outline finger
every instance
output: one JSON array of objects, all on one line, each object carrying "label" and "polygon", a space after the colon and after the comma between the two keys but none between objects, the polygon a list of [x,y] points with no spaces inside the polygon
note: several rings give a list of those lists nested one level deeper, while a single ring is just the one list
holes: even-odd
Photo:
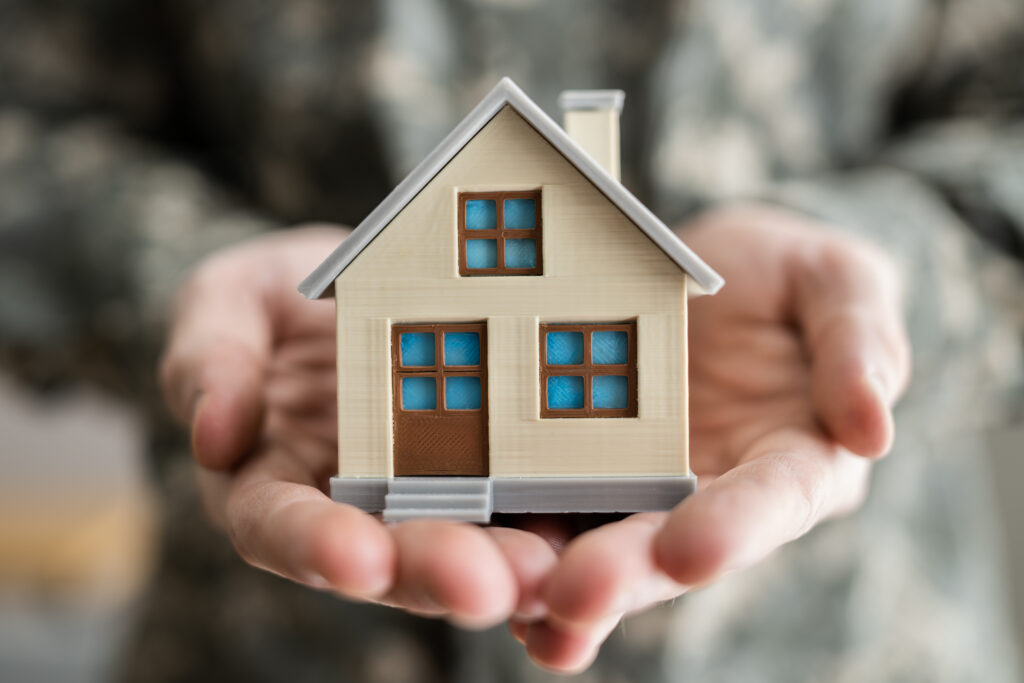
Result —
[{"label": "finger", "polygon": [[[256,441],[263,412],[261,377],[256,363],[229,362],[208,371],[200,371],[199,388],[191,422],[191,443],[194,456],[199,464],[212,469],[226,470],[234,466],[249,452]],[[207,355],[206,364],[217,363]]]},{"label": "finger", "polygon": [[751,565],[781,545],[800,536],[824,517],[851,509],[863,499],[870,463],[818,437],[796,433],[776,433],[754,444],[749,460],[722,475],[675,508],[654,541],[654,561],[661,570],[678,583],[689,586],[707,583],[726,572]]},{"label": "finger", "polygon": [[233,467],[249,449],[257,434],[264,398],[262,389],[274,342],[287,338],[324,336],[333,330],[329,302],[305,302],[295,289],[295,283],[347,235],[347,230],[325,227],[311,227],[268,235],[214,255],[197,268],[179,296],[169,341],[161,366],[161,384],[170,410],[182,423],[191,424],[195,457],[204,466],[221,469]]},{"label": "finger", "polygon": [[518,620],[514,618],[509,620],[508,624],[509,632],[520,644],[525,645],[528,631],[532,621]]},{"label": "finger", "polygon": [[654,541],[668,516],[664,513],[644,513],[592,530],[570,543],[545,587],[545,598],[552,616],[562,621],[576,624],[597,622],[612,616],[638,610],[680,594],[683,588],[669,579],[655,564],[653,551]]},{"label": "finger", "polygon": [[[516,528],[542,538],[552,549],[557,555],[562,551],[571,538],[581,532],[575,529],[577,523],[575,519],[579,515],[539,514],[527,514],[525,515],[514,515],[511,528]],[[499,515],[493,515],[491,525],[501,524],[503,518]]]},{"label": "finger", "polygon": [[497,544],[481,529],[473,525],[434,520],[418,520],[398,524],[391,527],[398,554],[398,565],[394,588],[385,599],[387,603],[428,614],[446,615],[455,623],[468,628],[483,628],[507,619],[514,612],[518,599],[516,579]]},{"label": "finger", "polygon": [[[877,345],[878,339],[870,328],[873,323],[865,320],[867,313],[859,311],[848,310],[836,315],[816,338],[816,352],[813,359],[812,394],[816,412],[835,440],[854,453],[867,457],[879,457],[889,452],[894,436],[894,426],[891,404],[892,363],[886,365]],[[880,370],[885,365],[889,370]]]},{"label": "finger", "polygon": [[839,242],[834,237],[816,244],[803,253],[795,271],[796,314],[807,338],[813,369],[813,393],[816,411],[835,439],[854,453],[869,457],[879,457],[889,450],[893,436],[891,407],[906,386],[909,373],[909,345],[906,338],[901,307],[901,290],[897,274],[883,254],[864,244],[850,240]]},{"label": "finger", "polygon": [[529,656],[540,666],[561,673],[580,673],[591,665],[597,656],[600,646],[611,633],[620,620],[621,615],[614,615],[600,622],[583,627],[576,627],[549,620],[532,624],[527,627],[525,633],[525,644]]},{"label": "finger", "polygon": [[252,564],[313,587],[330,588],[350,598],[373,599],[382,596],[392,587],[396,574],[396,551],[394,542],[386,528],[371,516],[353,507],[333,502],[312,486],[260,477],[232,490],[227,507],[228,530],[240,555]]},{"label": "finger", "polygon": [[[311,414],[322,413],[336,416],[336,399],[337,385],[334,334],[319,338],[304,340],[291,340],[287,346],[276,348],[265,383],[264,395],[268,405],[273,405],[274,409],[300,414]],[[301,353],[303,345],[316,348],[317,356],[310,358],[296,358],[296,346]]]},{"label": "finger", "polygon": [[263,381],[271,349],[270,320],[260,300],[250,292],[238,290],[237,279],[229,277],[234,269],[200,271],[183,290],[177,306],[178,311],[161,366],[161,381],[169,409],[178,420],[191,426],[194,453],[198,462],[206,467],[221,469],[233,466],[250,447],[257,433],[263,404]]},{"label": "finger", "polygon": [[497,545],[513,575],[517,588],[518,597],[513,616],[520,620],[537,620],[547,615],[547,606],[541,595],[541,589],[545,581],[558,562],[558,558],[553,548],[545,538],[534,533],[511,528],[491,527],[486,530]]}]

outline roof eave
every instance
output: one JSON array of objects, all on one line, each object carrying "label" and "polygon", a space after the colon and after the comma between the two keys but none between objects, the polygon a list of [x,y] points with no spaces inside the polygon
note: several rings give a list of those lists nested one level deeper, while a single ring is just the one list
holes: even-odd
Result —
[{"label": "roof eave", "polygon": [[328,290],[333,291],[333,281],[376,236],[447,164],[503,107],[507,100],[504,93],[508,86],[517,87],[507,76],[441,141],[421,163],[416,166],[356,228],[299,286],[299,291],[309,299],[316,299],[328,295]]},{"label": "roof eave", "polygon": [[394,218],[505,105],[510,106],[573,165],[659,247],[679,267],[690,276],[699,289],[695,294],[715,294],[724,283],[723,278],[705,263],[641,202],[598,164],[556,123],[508,77],[502,79],[452,131],[357,227],[299,286],[299,291],[310,300],[333,295],[334,281],[344,270]]}]

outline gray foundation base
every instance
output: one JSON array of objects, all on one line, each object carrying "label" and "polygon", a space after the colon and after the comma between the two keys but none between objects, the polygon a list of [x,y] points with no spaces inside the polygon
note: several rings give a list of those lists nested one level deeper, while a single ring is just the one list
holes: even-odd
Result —
[{"label": "gray foundation base", "polygon": [[330,481],[331,496],[334,501],[349,504],[368,512],[383,512],[388,486],[388,479],[384,478],[354,479],[348,478],[332,477]]},{"label": "gray foundation base", "polygon": [[420,518],[440,518],[487,523],[492,512],[507,513],[625,513],[669,510],[696,490],[696,476],[688,475],[673,477],[557,477],[491,478],[469,477],[411,477],[356,479],[334,477],[331,481],[331,495],[335,501],[350,504],[369,512],[383,512],[385,521],[397,521]]}]

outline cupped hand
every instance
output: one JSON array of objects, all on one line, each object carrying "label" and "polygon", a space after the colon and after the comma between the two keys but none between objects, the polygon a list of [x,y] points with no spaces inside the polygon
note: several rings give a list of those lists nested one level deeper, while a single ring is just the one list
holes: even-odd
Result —
[{"label": "cupped hand", "polygon": [[621,617],[755,563],[826,518],[854,509],[865,496],[870,459],[886,454],[894,437],[891,408],[909,381],[909,348],[902,321],[900,284],[895,268],[880,250],[795,215],[759,206],[710,213],[681,231],[682,239],[727,280],[719,294],[690,301],[690,464],[699,479],[699,491],[670,512],[639,514],[588,532],[570,542],[541,589],[550,614],[537,621],[512,620],[511,629],[537,663],[567,673],[586,668]]},{"label": "cupped hand", "polygon": [[563,531],[548,519],[545,534],[440,522],[413,522],[387,526],[355,508],[331,502],[323,492],[336,467],[334,312],[331,303],[303,301],[293,286],[346,236],[337,228],[311,228],[265,237],[218,254],[199,267],[181,293],[161,373],[168,404],[179,419],[190,426],[209,512],[227,528],[240,554],[255,565],[309,585],[471,625],[488,625],[511,617],[512,630],[538,664],[561,671],[583,670],[624,613],[634,612],[753,563],[829,516],[854,508],[864,496],[869,459],[886,453],[892,440],[891,407],[908,381],[909,353],[902,322],[898,277],[885,256],[873,248],[787,213],[757,207],[714,212],[684,230],[683,239],[728,280],[720,294],[690,302],[691,467],[700,478],[700,491],[671,512],[636,515],[582,534],[557,558],[549,542]]},{"label": "cupped hand", "polygon": [[312,227],[266,236],[211,256],[195,270],[180,293],[161,369],[161,383],[172,414],[190,427],[204,501],[211,516],[227,530],[241,556],[254,565],[316,588],[331,590],[352,599],[375,601],[477,627],[495,624],[517,614],[524,619],[541,613],[538,588],[557,560],[550,544],[542,536],[514,529],[490,528],[439,521],[415,521],[390,526],[353,507],[332,502],[324,492],[337,467],[337,440],[334,309],[330,301],[307,302],[296,290],[296,284],[345,238],[348,231],[330,227]]}]

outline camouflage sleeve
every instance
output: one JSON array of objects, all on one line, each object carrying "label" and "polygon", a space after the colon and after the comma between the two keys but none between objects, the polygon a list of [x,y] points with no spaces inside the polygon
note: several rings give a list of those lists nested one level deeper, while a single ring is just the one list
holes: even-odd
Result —
[{"label": "camouflage sleeve", "polygon": [[938,3],[908,3],[897,8],[887,0],[843,0],[823,5],[779,3],[754,4],[737,0],[697,4],[670,28],[670,40],[656,71],[659,79],[647,108],[655,114],[648,127],[654,131],[650,167],[655,196],[668,216],[720,201],[762,195],[777,182],[878,169],[897,167],[937,192],[934,197],[963,218],[966,224],[1018,256],[1022,253],[1024,211],[1018,190],[1024,177],[1021,152],[1024,141],[1024,82],[1020,77],[1020,55],[1024,49],[1024,5],[1013,0],[954,0]]},{"label": "camouflage sleeve", "polygon": [[0,292],[0,347],[21,353],[21,369],[33,367],[32,357],[68,372],[67,364],[115,370],[126,353],[131,355],[140,342],[155,342],[169,300],[182,273],[202,255],[219,246],[252,235],[270,226],[268,221],[238,205],[200,170],[122,133],[111,120],[86,118],[49,126],[22,109],[0,107]]},{"label": "camouflage sleeve", "polygon": [[[216,247],[268,228],[269,222],[220,189],[216,181],[152,136],[165,77],[140,45],[147,36],[121,1],[95,2],[80,10],[72,3],[34,3],[0,0],[0,292],[0,362],[29,379],[44,383],[87,374],[90,379],[134,392],[131,375],[148,377],[152,371],[125,361],[153,355],[168,300],[181,273],[203,254]],[[116,43],[120,61],[96,47],[107,31],[121,31],[126,37]]]}]

